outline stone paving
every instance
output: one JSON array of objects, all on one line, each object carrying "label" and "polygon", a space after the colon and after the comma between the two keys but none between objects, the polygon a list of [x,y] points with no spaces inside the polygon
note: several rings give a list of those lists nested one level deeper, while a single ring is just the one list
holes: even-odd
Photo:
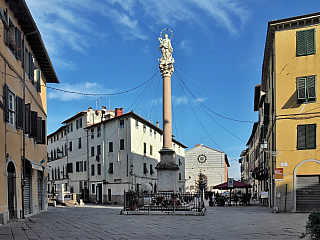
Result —
[{"label": "stone paving", "polygon": [[91,239],[229,239],[298,239],[305,228],[308,213],[271,213],[269,207],[264,207],[254,203],[250,206],[208,207],[205,216],[158,215],[119,215],[122,206],[110,205],[86,205],[82,207],[49,207],[48,212],[44,212],[26,219],[9,223],[0,227],[0,239],[62,239],[69,240],[78,239],[82,240]]}]

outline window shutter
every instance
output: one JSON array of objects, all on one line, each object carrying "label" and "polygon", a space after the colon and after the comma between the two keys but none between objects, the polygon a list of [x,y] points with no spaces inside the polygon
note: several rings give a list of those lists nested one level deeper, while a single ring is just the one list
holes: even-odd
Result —
[{"label": "window shutter", "polygon": [[34,66],[33,57],[31,53],[29,51],[29,78],[33,80],[34,80]]},{"label": "window shutter", "polygon": [[31,126],[30,137],[35,138],[37,137],[37,131],[38,127],[37,129],[38,117],[37,119],[38,115],[37,112],[33,111],[31,111]]},{"label": "window shutter", "polygon": [[31,104],[29,103],[25,105],[25,132],[26,134],[30,133],[31,127]]},{"label": "window shutter", "polygon": [[306,148],[311,149],[309,148],[313,149],[311,148],[316,148],[316,125],[314,124],[309,124],[311,125],[306,125]]},{"label": "window shutter", "polygon": [[270,103],[264,103],[264,119],[263,124],[266,125],[269,123],[270,106]]},{"label": "window shutter", "polygon": [[3,116],[4,116],[4,120],[5,122],[9,122],[9,102],[8,95],[9,91],[8,86],[6,83],[3,86],[3,102],[5,109]]},{"label": "window shutter", "polygon": [[46,122],[47,121],[43,120],[41,122],[41,141],[38,142],[38,144],[46,144]]},{"label": "window shutter", "polygon": [[297,56],[302,56],[306,54],[306,40],[305,31],[297,31],[296,36],[296,46]]},{"label": "window shutter", "polygon": [[304,78],[297,78],[297,88],[298,100],[306,100],[306,79]]},{"label": "window shutter", "polygon": [[317,77],[313,76],[309,76],[311,77],[307,77],[307,83],[308,95],[308,99],[312,98],[313,99],[317,98],[316,97],[315,86],[315,78]]},{"label": "window shutter", "polygon": [[16,97],[16,127],[19,129],[23,129],[23,123],[24,113],[24,109],[25,105],[24,104],[24,100],[21,98],[17,96]]},{"label": "window shutter", "polygon": [[306,32],[306,39],[307,37],[306,45],[307,43],[306,50],[306,54],[314,54],[316,52],[315,49],[315,29],[311,29],[304,32]]},{"label": "window shutter", "polygon": [[41,117],[37,117],[37,134],[36,139],[37,143],[41,143],[42,141],[42,119]]},{"label": "window shutter", "polygon": [[17,28],[15,28],[15,39],[17,47],[16,56],[20,61],[22,58],[22,42],[21,31]]},{"label": "window shutter", "polygon": [[38,92],[40,93],[41,91],[41,73],[40,69],[36,69],[35,72],[35,79],[37,91]]},{"label": "window shutter", "polygon": [[306,125],[298,125],[297,128],[297,148],[300,149],[305,149],[306,147]]}]

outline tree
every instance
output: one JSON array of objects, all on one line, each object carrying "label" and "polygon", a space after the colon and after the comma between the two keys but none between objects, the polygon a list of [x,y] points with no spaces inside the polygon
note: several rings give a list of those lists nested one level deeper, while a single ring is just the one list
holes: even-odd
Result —
[{"label": "tree", "polygon": [[198,175],[198,178],[196,182],[196,187],[197,191],[203,192],[201,191],[207,191],[207,179],[206,175],[204,175],[201,171]]}]

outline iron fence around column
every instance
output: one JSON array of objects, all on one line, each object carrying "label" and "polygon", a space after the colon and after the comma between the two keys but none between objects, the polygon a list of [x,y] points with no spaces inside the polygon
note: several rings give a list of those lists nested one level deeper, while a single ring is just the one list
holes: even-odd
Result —
[{"label": "iron fence around column", "polygon": [[203,212],[205,208],[203,200],[202,193],[183,193],[163,192],[151,194],[143,193],[138,193],[133,191],[124,192],[124,211],[131,211],[164,212],[176,212],[180,211],[191,212]]}]

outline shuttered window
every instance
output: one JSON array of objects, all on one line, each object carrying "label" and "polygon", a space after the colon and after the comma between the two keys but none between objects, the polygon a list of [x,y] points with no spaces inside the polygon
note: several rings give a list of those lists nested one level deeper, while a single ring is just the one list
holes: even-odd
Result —
[{"label": "shuttered window", "polygon": [[316,101],[316,76],[307,76],[309,77],[305,77],[297,78],[297,97],[299,102],[311,102]]},{"label": "shuttered window", "polygon": [[37,112],[33,111],[31,111],[31,129],[30,134],[29,136],[33,138],[36,138],[37,136],[37,129],[38,131],[37,124],[37,120],[38,122],[37,118],[38,116]]},{"label": "shuttered window", "polygon": [[15,52],[17,59],[19,59],[21,62],[22,56],[22,42],[21,31],[17,28],[15,28],[15,38],[16,52]]},{"label": "shuttered window", "polygon": [[315,29],[308,29],[310,30],[297,31],[296,36],[296,46],[297,56],[302,56],[314,54],[316,53],[315,42]]},{"label": "shuttered window", "polygon": [[309,124],[307,125],[298,125],[297,128],[297,149],[312,149],[316,148],[316,124]]}]

